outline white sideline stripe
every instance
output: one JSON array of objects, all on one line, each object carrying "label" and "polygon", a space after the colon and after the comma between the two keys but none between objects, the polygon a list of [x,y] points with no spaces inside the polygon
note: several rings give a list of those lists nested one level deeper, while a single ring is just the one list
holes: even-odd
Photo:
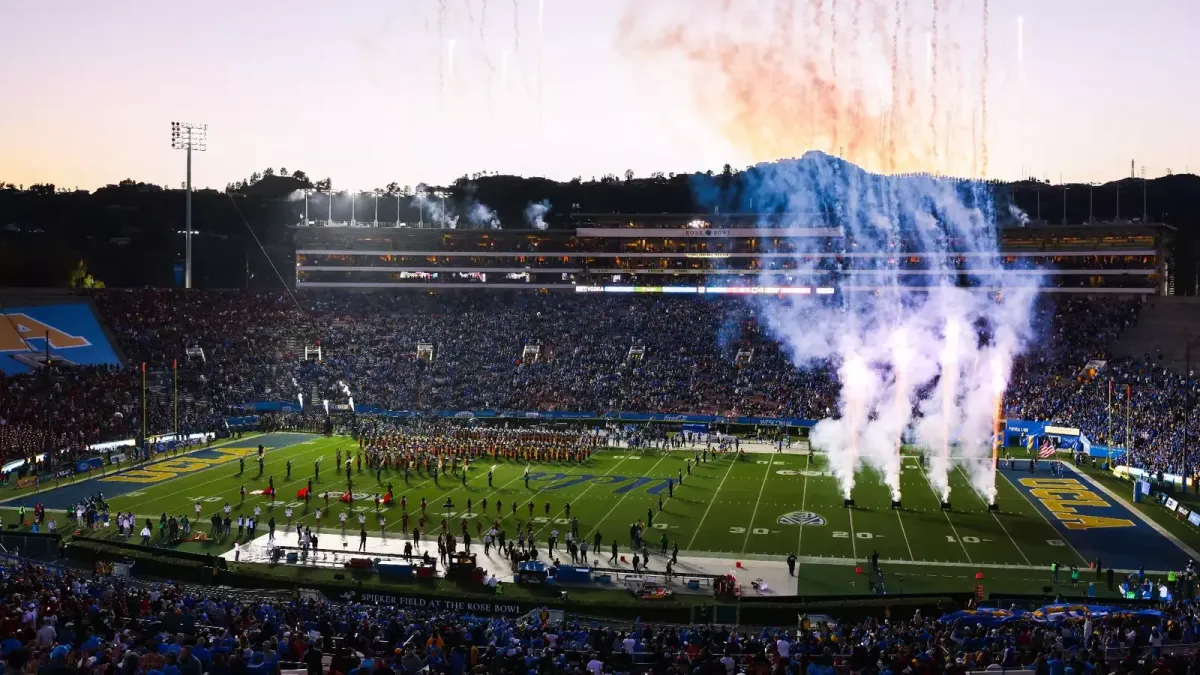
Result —
[{"label": "white sideline stripe", "polygon": [[[1049,566],[1042,567],[1029,565],[990,563],[969,564],[967,563],[936,561],[913,561],[897,559],[891,560],[881,560],[880,564],[908,566],[924,566],[944,568],[959,568],[1038,571],[1049,573]],[[798,562],[803,564],[824,565],[858,565],[862,562],[848,558],[841,558],[810,556],[798,557]],[[1165,575],[1169,572],[1158,570],[1146,570],[1146,575]],[[1114,569],[1115,573],[1127,574],[1139,570],[1119,569]],[[712,554],[698,554],[693,552],[688,555],[714,555]]]},{"label": "white sideline stripe", "polygon": [[1086,473],[1079,470],[1069,462],[1059,462],[1063,466],[1068,468],[1089,484],[1100,490],[1166,539],[1173,543],[1192,560],[1200,559],[1200,553],[1188,546],[1177,537],[1168,531],[1159,524],[1144,514],[1108,487],[1093,480]]}]

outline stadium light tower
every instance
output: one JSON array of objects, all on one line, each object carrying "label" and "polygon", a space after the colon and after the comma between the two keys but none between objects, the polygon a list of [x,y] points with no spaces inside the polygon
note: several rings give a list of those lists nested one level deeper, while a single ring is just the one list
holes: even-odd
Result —
[{"label": "stadium light tower", "polygon": [[192,184],[191,175],[193,151],[204,152],[207,148],[207,125],[184,122],[171,122],[172,133],[171,137],[173,149],[186,151],[185,234],[185,265],[184,286],[187,290],[192,288]]},{"label": "stadium light tower", "polygon": [[435,190],[433,194],[441,200],[441,226],[444,227],[447,219],[446,206],[446,197],[451,195],[447,190]]}]

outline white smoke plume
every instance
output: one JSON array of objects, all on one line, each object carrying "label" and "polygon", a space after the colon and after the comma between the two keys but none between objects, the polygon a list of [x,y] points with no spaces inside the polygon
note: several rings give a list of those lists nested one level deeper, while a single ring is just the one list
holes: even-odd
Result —
[{"label": "white smoke plume", "polygon": [[983,500],[995,500],[994,435],[1002,394],[1007,389],[1013,361],[1030,338],[1032,305],[1040,279],[1005,274],[1000,262],[995,207],[988,184],[923,176],[877,176],[818,152],[799,159],[760,165],[744,173],[735,197],[722,192],[717,183],[699,177],[696,186],[698,201],[723,211],[755,211],[775,214],[766,225],[797,227],[796,222],[831,228],[843,236],[788,238],[792,258],[786,271],[763,271],[761,286],[834,285],[840,290],[833,296],[788,296],[784,299],[760,299],[766,324],[786,348],[799,368],[832,365],[842,386],[835,414],[814,426],[809,442],[826,453],[844,497],[850,497],[861,466],[877,470],[896,501],[901,498],[901,438],[909,429],[929,459],[928,481],[938,497],[948,501],[954,472],[961,471]]},{"label": "white smoke plume", "polygon": [[484,204],[477,202],[473,202],[470,206],[467,217],[470,224],[478,228],[493,229],[500,229],[500,221],[496,213]]},{"label": "white smoke plume", "polygon": [[526,222],[534,229],[543,230],[547,229],[548,225],[544,218],[551,208],[551,204],[549,200],[543,200],[539,202],[532,202],[527,205],[524,214]]},{"label": "white smoke plume", "polygon": [[1028,225],[1029,221],[1029,215],[1014,205],[1009,204],[1009,208],[1010,214],[1013,219],[1022,226]]},{"label": "white smoke plume", "polygon": [[449,229],[456,229],[459,219],[458,215],[449,216],[450,206],[446,204],[442,198],[432,195],[425,191],[420,191],[411,199],[411,206],[417,209],[423,214],[422,218],[437,226]]}]

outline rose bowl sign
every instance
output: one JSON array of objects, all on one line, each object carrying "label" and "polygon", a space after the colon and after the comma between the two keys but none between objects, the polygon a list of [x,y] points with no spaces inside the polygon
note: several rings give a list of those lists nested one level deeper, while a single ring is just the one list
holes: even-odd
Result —
[{"label": "rose bowl sign", "polygon": [[479,601],[467,600],[445,600],[433,598],[405,596],[385,593],[377,593],[353,591],[346,591],[337,595],[337,600],[368,604],[411,608],[435,611],[449,611],[493,615],[497,614],[508,615],[517,615],[525,612],[519,603],[502,603],[483,600]]}]

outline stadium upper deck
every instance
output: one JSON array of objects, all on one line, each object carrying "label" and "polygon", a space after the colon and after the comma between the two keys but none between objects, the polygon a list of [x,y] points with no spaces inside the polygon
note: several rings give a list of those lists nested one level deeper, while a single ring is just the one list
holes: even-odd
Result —
[{"label": "stadium upper deck", "polygon": [[802,227],[789,223],[764,224],[756,214],[731,216],[576,214],[574,230],[456,230],[397,227],[297,227],[297,287],[390,288],[468,287],[585,290],[616,286],[650,290],[705,287],[710,292],[765,292],[796,287],[801,294],[819,289],[872,290],[871,277],[883,270],[892,270],[913,287],[945,269],[956,270],[964,286],[988,287],[987,277],[999,274],[1041,275],[1046,291],[1149,294],[1161,292],[1166,273],[1164,250],[1169,233],[1167,226],[1135,223],[1097,225],[1008,227],[1000,229],[1001,270],[979,271],[973,261],[982,256],[950,241],[951,254],[921,250],[920,244],[899,239],[890,253],[858,252],[855,240],[836,227]]}]

